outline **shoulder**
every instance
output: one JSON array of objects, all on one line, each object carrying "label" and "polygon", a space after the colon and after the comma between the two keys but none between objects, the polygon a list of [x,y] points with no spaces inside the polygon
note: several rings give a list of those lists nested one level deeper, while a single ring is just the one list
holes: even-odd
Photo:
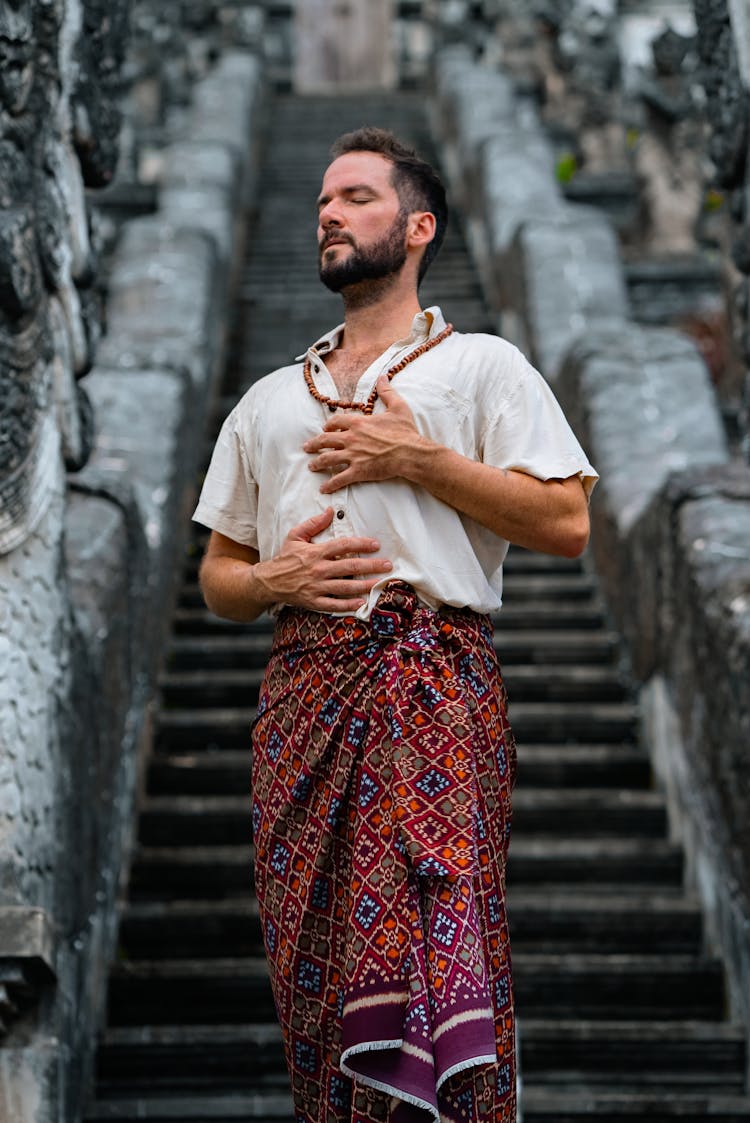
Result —
[{"label": "shoulder", "polygon": [[514,344],[499,336],[488,333],[465,333],[454,331],[446,342],[455,354],[460,354],[473,361],[496,365],[501,368],[507,369],[528,364],[523,354]]},{"label": "shoulder", "polygon": [[510,395],[528,378],[541,377],[518,347],[502,337],[488,333],[463,333],[455,331],[446,342],[446,356],[450,355],[451,365],[461,372],[462,381],[476,384],[476,390],[480,395],[491,394],[493,398]]},{"label": "shoulder", "polygon": [[237,402],[230,415],[238,424],[267,407],[272,407],[284,398],[289,405],[289,394],[304,386],[303,373],[303,363],[296,362],[270,372],[254,382]]}]

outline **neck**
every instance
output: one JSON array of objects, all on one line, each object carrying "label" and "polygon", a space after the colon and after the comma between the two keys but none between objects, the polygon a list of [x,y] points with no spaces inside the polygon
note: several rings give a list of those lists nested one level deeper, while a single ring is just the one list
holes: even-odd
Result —
[{"label": "neck", "polygon": [[[368,294],[353,291],[361,286],[353,286],[343,294],[345,309],[345,327],[340,349],[353,352],[377,349],[384,350],[396,340],[407,336],[411,331],[413,319],[421,310],[415,286],[399,284],[397,280],[377,291],[377,282],[368,282],[370,290]],[[366,295],[371,299],[362,299]]]}]

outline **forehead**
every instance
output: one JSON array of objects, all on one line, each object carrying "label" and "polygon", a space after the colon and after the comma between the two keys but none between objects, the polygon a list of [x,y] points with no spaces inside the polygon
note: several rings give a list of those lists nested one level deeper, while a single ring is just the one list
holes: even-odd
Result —
[{"label": "forehead", "polygon": [[329,196],[336,191],[344,191],[354,186],[369,185],[380,193],[387,194],[394,191],[391,181],[393,166],[392,162],[379,153],[358,151],[344,154],[333,161],[325,171],[322,186],[322,194]]}]

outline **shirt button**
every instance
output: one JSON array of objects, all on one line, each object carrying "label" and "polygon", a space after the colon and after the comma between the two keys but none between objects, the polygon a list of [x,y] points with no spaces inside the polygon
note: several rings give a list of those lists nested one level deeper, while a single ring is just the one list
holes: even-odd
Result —
[{"label": "shirt button", "polygon": [[344,509],[339,509],[336,513],[336,517],[340,520],[344,518],[345,517],[345,513]]}]

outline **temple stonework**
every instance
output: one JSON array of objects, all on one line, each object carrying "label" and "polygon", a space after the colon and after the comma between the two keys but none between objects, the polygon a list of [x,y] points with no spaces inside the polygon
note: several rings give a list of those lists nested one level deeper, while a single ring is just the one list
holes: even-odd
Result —
[{"label": "temple stonework", "polygon": [[355,92],[420,88],[454,199],[460,206],[486,301],[503,334],[526,349],[556,390],[603,476],[592,506],[596,563],[610,614],[626,641],[652,724],[668,730],[671,748],[654,765],[669,796],[674,832],[686,834],[691,882],[707,903],[709,936],[729,964],[734,1020],[750,1028],[750,794],[747,783],[750,586],[750,0],[537,0],[301,0],[289,5],[233,0],[0,0],[0,1123],[81,1123],[117,936],[160,663],[207,418],[222,369],[246,223],[260,176],[269,89],[346,99]]},{"label": "temple stonework", "polygon": [[293,86],[297,92],[310,94],[385,89],[391,89],[397,82],[394,36],[394,4],[393,0],[320,0],[306,0],[295,5]]}]

